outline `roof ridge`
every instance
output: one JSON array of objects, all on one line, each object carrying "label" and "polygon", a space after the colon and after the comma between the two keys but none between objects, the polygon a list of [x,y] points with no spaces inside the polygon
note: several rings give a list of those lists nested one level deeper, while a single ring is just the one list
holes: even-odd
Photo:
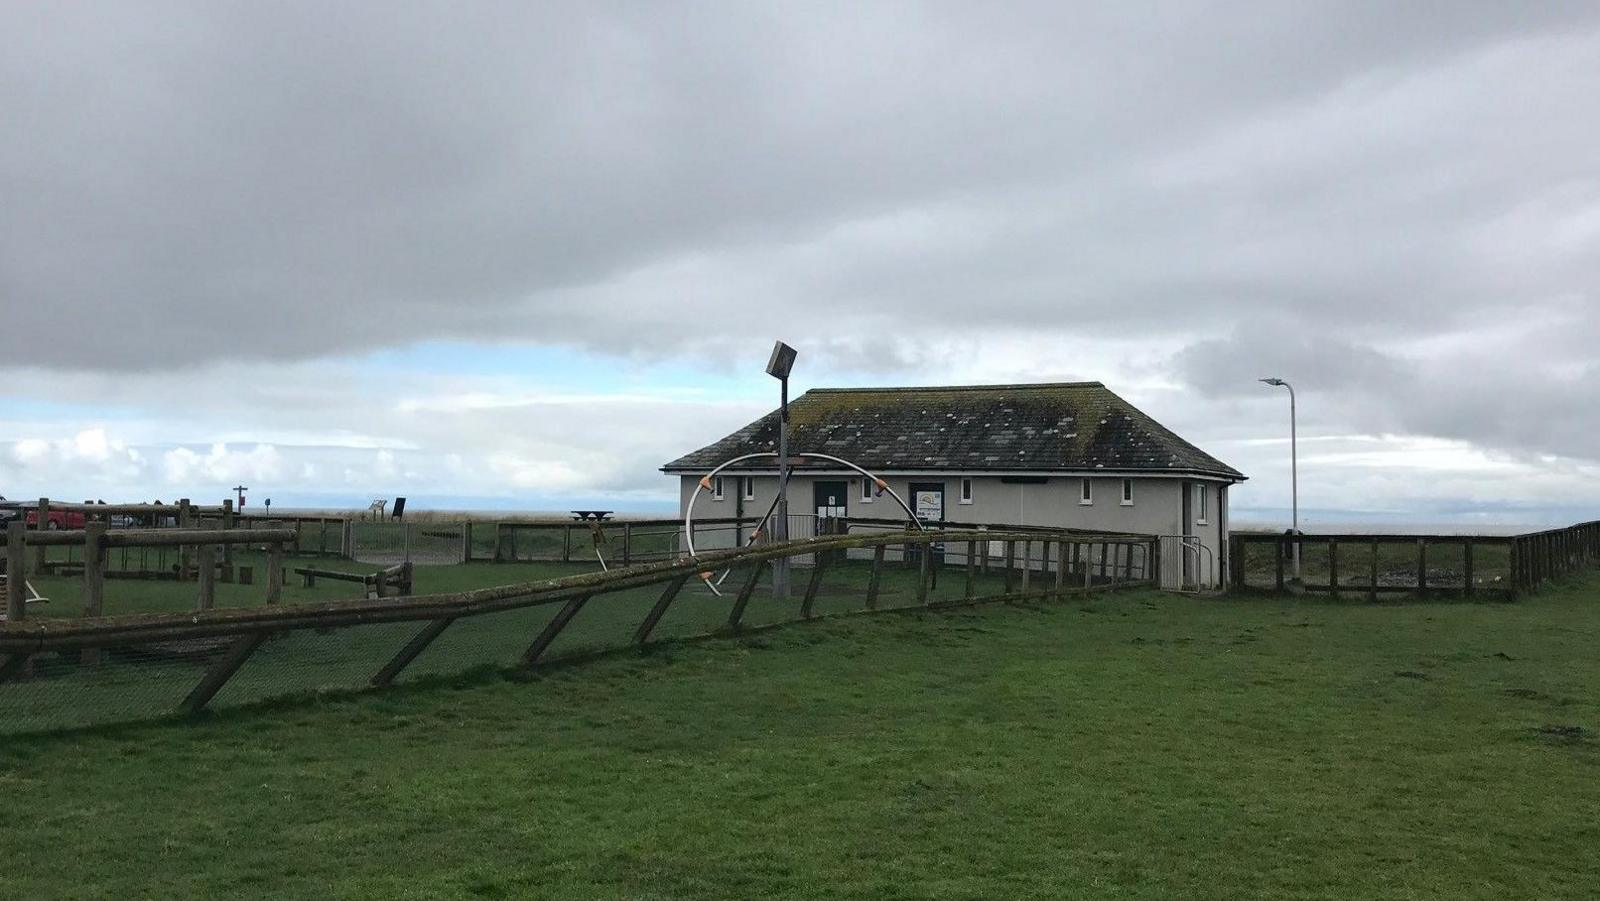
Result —
[{"label": "roof ridge", "polygon": [[810,388],[804,393],[869,393],[931,391],[952,392],[1018,389],[1071,388],[1105,388],[1104,382],[1096,381],[1074,382],[1016,383],[972,385],[916,386],[860,387],[838,388]]}]

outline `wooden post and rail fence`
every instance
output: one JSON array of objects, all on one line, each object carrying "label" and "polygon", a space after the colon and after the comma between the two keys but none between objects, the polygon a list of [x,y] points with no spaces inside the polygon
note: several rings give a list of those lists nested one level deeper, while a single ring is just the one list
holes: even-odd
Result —
[{"label": "wooden post and rail fence", "polygon": [[[1508,598],[1539,590],[1554,580],[1600,564],[1600,522],[1588,522],[1564,528],[1512,536],[1364,534],[1268,534],[1234,533],[1230,538],[1230,589],[1234,591],[1265,590],[1281,593],[1293,588],[1336,595],[1363,595],[1374,601],[1386,594],[1482,596]],[[1299,586],[1294,585],[1291,564],[1298,546],[1304,575]],[[1260,568],[1251,566],[1265,554],[1270,562],[1266,584],[1251,579],[1261,574]],[[1458,568],[1444,568],[1439,564],[1447,556]]]},{"label": "wooden post and rail fence", "polygon": [[[679,593],[711,572],[746,567],[721,627],[705,635],[753,632],[743,621],[764,567],[779,558],[806,556],[814,562],[795,619],[816,619],[815,604],[826,572],[854,550],[870,553],[870,568],[850,590],[860,604],[846,613],[891,609],[922,609],[996,602],[1035,600],[1149,585],[1156,553],[1153,539],[1142,541],[1121,535],[943,530],[938,531],[841,535],[709,552],[698,558],[639,563],[629,567],[455,593],[223,609],[202,608],[185,614],[157,613],[115,617],[21,618],[0,625],[0,709],[4,709],[6,684],[33,656],[206,639],[226,644],[179,708],[191,712],[203,708],[268,638],[296,631],[346,628],[381,623],[419,623],[423,627],[368,680],[374,687],[389,684],[443,633],[463,619],[523,608],[560,604],[557,614],[537,629],[519,660],[524,667],[539,664],[558,635],[586,608],[620,592],[660,585],[661,591],[624,647],[646,645]],[[1002,542],[1014,562],[1022,544],[1048,548],[1040,557],[1056,562],[1037,571],[1025,566],[999,584],[975,578],[980,544]],[[280,549],[294,538],[286,529],[158,533],[146,540],[186,541],[198,548],[213,549],[231,540],[268,541]],[[916,560],[916,586],[898,590],[897,597],[914,596],[915,602],[889,609],[882,603],[887,547],[899,547],[903,558]],[[932,597],[934,549],[965,547],[965,576],[959,596]],[[69,537],[109,547],[117,533],[86,532]],[[8,544],[8,555],[23,545]],[[1099,568],[1087,565],[1098,556]]]},{"label": "wooden post and rail fence", "polygon": [[28,576],[27,549],[42,551],[54,547],[78,547],[82,549],[81,617],[95,618],[103,615],[107,551],[127,547],[183,547],[192,549],[199,561],[196,576],[198,583],[196,610],[211,610],[215,605],[215,588],[221,563],[216,551],[239,545],[258,545],[267,547],[266,603],[278,603],[282,594],[286,547],[293,539],[293,533],[283,529],[108,529],[103,522],[88,522],[82,530],[29,531],[20,521],[11,521],[0,538],[5,548],[6,574],[6,621],[13,624],[26,620],[27,612],[23,589]]}]

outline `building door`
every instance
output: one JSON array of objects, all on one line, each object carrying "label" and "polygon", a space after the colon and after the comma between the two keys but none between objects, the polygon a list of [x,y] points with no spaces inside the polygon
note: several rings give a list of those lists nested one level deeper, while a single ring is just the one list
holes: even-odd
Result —
[{"label": "building door", "polygon": [[814,506],[819,525],[818,532],[822,531],[820,523],[826,520],[844,518],[848,516],[848,505],[849,483],[845,481],[815,481],[814,486]]}]

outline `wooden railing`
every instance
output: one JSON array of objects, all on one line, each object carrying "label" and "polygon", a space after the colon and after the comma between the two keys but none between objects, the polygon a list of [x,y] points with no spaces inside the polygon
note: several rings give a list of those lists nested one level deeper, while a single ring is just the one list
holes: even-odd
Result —
[{"label": "wooden railing", "polygon": [[[1266,534],[1234,533],[1230,538],[1231,586],[1232,590],[1267,589],[1280,593],[1294,587],[1308,591],[1360,595],[1375,601],[1382,594],[1486,596],[1511,597],[1541,588],[1551,580],[1600,563],[1600,523],[1587,523],[1567,528],[1516,536],[1357,534]],[[1301,582],[1294,584],[1293,559],[1298,548],[1301,564]]]},{"label": "wooden railing", "polygon": [[[129,529],[109,530],[104,522],[90,522],[81,530],[34,531],[26,529],[21,521],[11,521],[0,538],[4,546],[8,583],[19,586],[27,580],[29,547],[40,553],[52,547],[78,547],[82,549],[81,616],[98,617],[102,615],[108,550],[129,547],[177,547],[193,553],[196,562],[194,572],[198,583],[197,610],[209,610],[215,606],[215,586],[222,561],[217,560],[217,549],[240,545],[264,545],[268,550],[266,603],[277,603],[282,595],[285,546],[295,538],[292,531],[280,529]],[[6,618],[11,624],[23,620],[27,615],[20,591],[9,591]]]},{"label": "wooden railing", "polygon": [[[539,663],[557,636],[587,605],[608,595],[658,584],[664,589],[634,631],[630,646],[645,645],[684,586],[712,572],[747,567],[727,596],[728,614],[721,627],[707,635],[746,632],[743,619],[767,562],[806,555],[814,562],[803,586],[797,586],[797,619],[815,619],[815,602],[825,573],[853,550],[872,554],[856,612],[884,609],[881,593],[889,546],[901,548],[902,568],[913,575],[915,608],[1058,597],[1068,594],[1148,585],[1158,551],[1153,539],[1074,533],[945,530],[937,531],[835,536],[706,553],[699,558],[642,563],[632,567],[453,593],[270,606],[68,619],[33,618],[0,624],[0,683],[20,674],[30,657],[43,654],[224,639],[226,646],[180,706],[185,712],[203,708],[268,637],[301,630],[323,630],[387,623],[420,623],[424,626],[369,679],[371,686],[387,685],[455,622],[482,615],[545,605],[560,605],[560,610],[533,635],[519,660],[524,667]],[[1029,564],[1007,569],[997,591],[984,591],[995,579],[979,580],[980,543],[1005,542],[1007,562],[1034,559],[1023,547],[1046,547],[1040,569]],[[949,548],[964,548],[960,595],[934,599],[929,592]],[[238,538],[242,533],[189,533],[178,535],[178,540],[219,542]],[[248,540],[286,542],[291,536],[281,532],[249,535]],[[1107,565],[1107,560],[1129,560],[1127,569]],[[0,712],[5,704],[4,685],[0,684]],[[111,537],[103,534],[94,539],[101,546]]]}]

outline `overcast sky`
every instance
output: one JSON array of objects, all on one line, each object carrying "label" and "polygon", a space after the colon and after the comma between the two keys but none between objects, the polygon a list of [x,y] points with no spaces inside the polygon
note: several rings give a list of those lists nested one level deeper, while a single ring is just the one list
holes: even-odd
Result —
[{"label": "overcast sky", "polygon": [[1278,2],[1223,4],[727,4],[0,3],[0,492],[12,497],[216,498],[238,481],[282,505],[347,504],[403,493],[437,506],[554,509],[583,501],[636,511],[671,507],[674,487],[655,467],[763,413],[775,393],[760,368],[775,336],[801,348],[796,387],[1100,379],[1253,479],[1234,495],[1242,515],[1270,519],[1288,502],[1287,397],[1254,379],[1280,374],[1300,389],[1303,507],[1366,517],[1558,522],[1600,516],[1600,117],[1600,4]]}]

